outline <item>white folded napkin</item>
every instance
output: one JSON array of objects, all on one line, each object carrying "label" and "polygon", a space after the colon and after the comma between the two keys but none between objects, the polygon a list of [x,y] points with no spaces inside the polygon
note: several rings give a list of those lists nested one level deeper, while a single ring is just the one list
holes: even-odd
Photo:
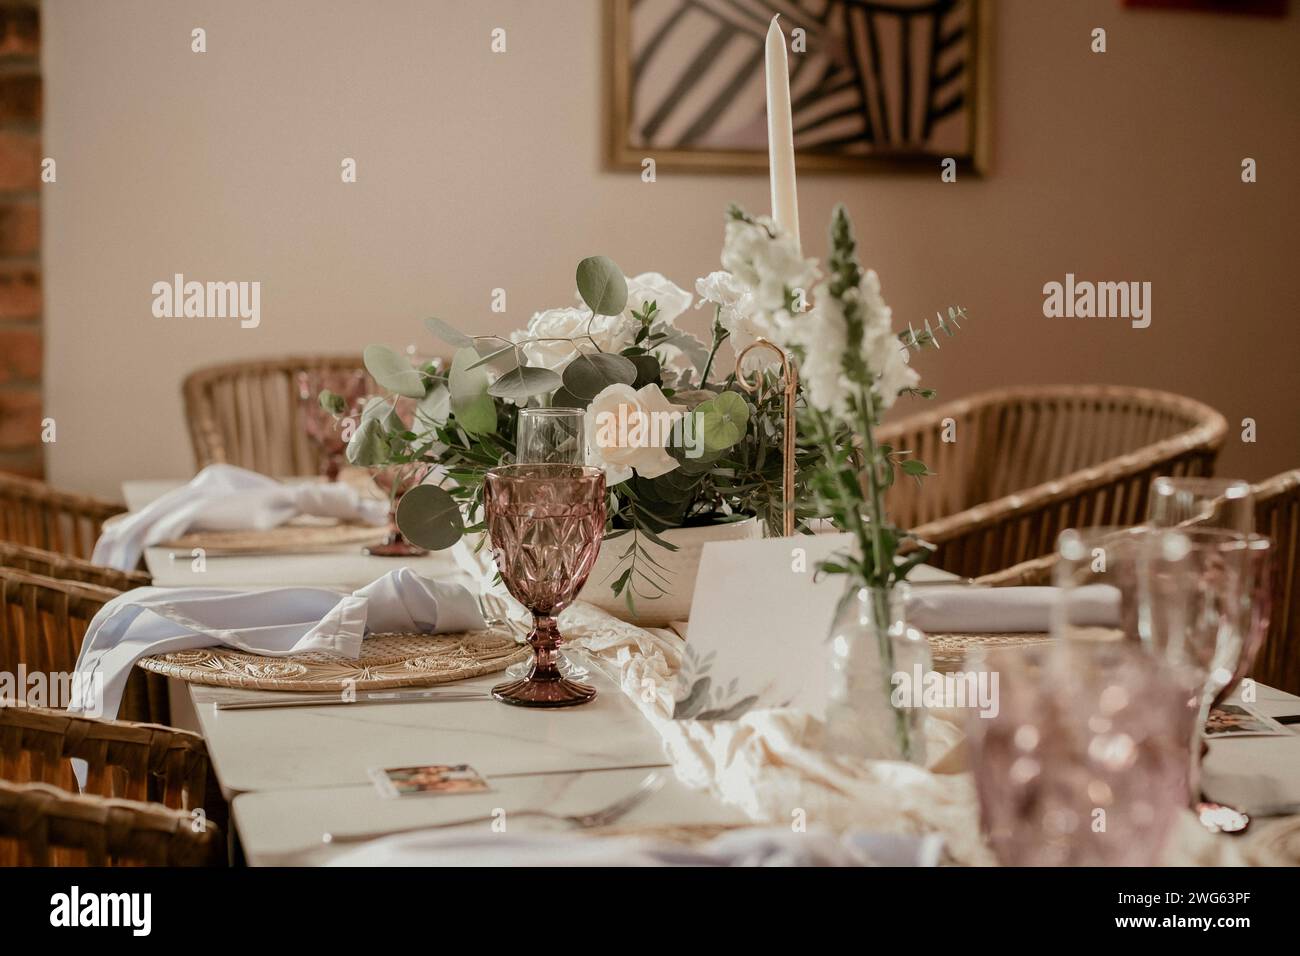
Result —
[{"label": "white folded napkin", "polygon": [[575,832],[518,834],[508,833],[425,831],[386,838],[365,845],[331,860],[330,866],[867,866],[936,866],[942,856],[943,840],[935,835],[917,837],[855,832],[840,837],[828,831],[792,832],[788,827],[738,829],[696,846],[640,837],[583,837]]},{"label": "white folded napkin", "polygon": [[[1046,632],[1051,629],[1052,609],[1062,596],[1061,590],[1053,587],[981,587],[937,585],[911,588],[908,594],[906,612],[908,621],[927,633],[1023,633]],[[1120,594],[1117,588],[1106,585],[1088,585],[1071,590],[1069,597],[1070,624],[1082,627],[1114,627],[1120,623]]]},{"label": "white folded napkin", "polygon": [[73,709],[111,718],[116,715],[131,667],[143,656],[219,645],[270,656],[285,656],[312,651],[325,651],[357,659],[365,633],[404,632],[440,633],[481,629],[485,625],[476,600],[464,586],[425,579],[404,566],[353,592],[307,587],[274,589],[254,592],[211,588],[139,588],[108,601],[90,623],[77,661]]},{"label": "white folded napkin", "polygon": [[141,509],[112,522],[104,528],[91,557],[95,563],[124,570],[134,569],[145,547],[195,531],[263,530],[275,527],[299,515],[312,515],[379,526],[387,524],[387,501],[363,498],[355,489],[343,483],[284,483],[260,474],[228,464],[212,464],[201,470],[190,482],[165,494]]}]

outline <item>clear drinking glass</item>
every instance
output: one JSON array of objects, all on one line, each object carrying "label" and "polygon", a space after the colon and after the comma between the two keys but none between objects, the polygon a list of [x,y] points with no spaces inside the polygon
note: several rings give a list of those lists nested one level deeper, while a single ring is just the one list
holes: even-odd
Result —
[{"label": "clear drinking glass", "polygon": [[1153,533],[1152,528],[1139,527],[1101,527],[1065,530],[1057,540],[1058,559],[1053,571],[1053,582],[1057,589],[1051,628],[1054,637],[1067,640],[1134,641],[1139,640],[1138,617],[1137,571],[1141,549]]},{"label": "clear drinking glass", "polygon": [[584,425],[585,412],[581,409],[557,407],[522,408],[518,415],[516,435],[516,464],[538,464],[549,463],[581,466],[586,464],[586,447]]},{"label": "clear drinking glass", "polygon": [[604,472],[597,468],[556,464],[518,464],[494,468],[485,473],[483,491],[485,518],[494,560],[509,593],[533,614],[533,627],[527,639],[534,652],[531,667],[525,676],[493,687],[495,699],[522,706],[559,707],[585,703],[595,697],[596,689],[563,676],[558,666],[558,651],[562,640],[556,619],[584,584],[599,552],[606,521]]},{"label": "clear drinking glass", "polygon": [[1169,681],[1164,667],[1134,643],[1061,642],[1025,648],[1007,648],[973,655],[967,668],[987,673],[999,707],[988,717],[973,711],[968,719],[968,742],[980,806],[981,825],[1000,864],[1019,866],[1150,866],[1158,863],[1174,822],[1185,807],[1188,766],[1186,693]]},{"label": "clear drinking glass", "polygon": [[1148,500],[1147,523],[1157,527],[1173,527],[1184,526],[1215,527],[1247,534],[1254,532],[1254,499],[1251,485],[1244,480],[1194,477],[1157,477],[1152,483]]},{"label": "clear drinking glass", "polygon": [[1169,668],[1172,677],[1184,690],[1189,708],[1195,715],[1190,744],[1191,760],[1189,778],[1192,803],[1200,801],[1200,766],[1202,733],[1213,701],[1232,683],[1243,656],[1243,648],[1258,623],[1255,613],[1256,575],[1267,573],[1268,540],[1213,528],[1165,529],[1155,534],[1141,556],[1137,573],[1139,630],[1143,645]]}]

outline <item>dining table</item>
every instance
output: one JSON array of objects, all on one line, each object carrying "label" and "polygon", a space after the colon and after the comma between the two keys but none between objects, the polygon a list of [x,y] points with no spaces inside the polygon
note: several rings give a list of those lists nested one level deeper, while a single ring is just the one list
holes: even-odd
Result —
[{"label": "dining table", "polygon": [[[348,836],[429,826],[504,811],[544,808],[559,814],[578,814],[608,805],[636,789],[650,773],[660,773],[663,786],[619,820],[630,827],[754,824],[744,810],[703,789],[688,787],[675,777],[661,737],[607,671],[593,664],[587,679],[599,692],[594,701],[578,708],[537,709],[506,706],[490,698],[239,709],[222,709],[223,704],[285,699],[282,692],[202,685],[169,678],[173,724],[203,735],[246,861],[252,865],[322,865],[355,847]],[[196,556],[164,547],[148,547],[143,558],[156,587],[213,587],[251,589],[304,585],[356,590],[402,563],[424,576],[472,583],[445,551],[404,559],[367,556],[354,546],[308,553],[248,553]],[[1202,770],[1206,795],[1223,803],[1267,803],[1271,812],[1300,813],[1300,737],[1212,740]],[[396,799],[382,795],[372,780],[372,770],[435,764],[469,764],[486,778],[490,789],[478,792]],[[1260,685],[1252,705],[1270,717],[1300,716],[1300,697]],[[122,486],[128,509],[138,510],[182,481],[130,480]],[[486,694],[502,675],[490,674],[455,683],[455,689]],[[548,821],[516,817],[511,829],[554,828]],[[921,567],[920,578],[936,582],[953,578],[941,570]]]}]

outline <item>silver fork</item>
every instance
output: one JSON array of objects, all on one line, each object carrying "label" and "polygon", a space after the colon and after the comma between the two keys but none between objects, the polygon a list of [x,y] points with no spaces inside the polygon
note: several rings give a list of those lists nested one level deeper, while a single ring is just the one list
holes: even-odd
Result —
[{"label": "silver fork", "polygon": [[[645,777],[634,791],[605,807],[583,814],[564,815],[541,809],[530,809],[506,811],[505,817],[540,817],[568,824],[575,829],[588,829],[610,824],[624,816],[662,788],[666,778],[661,772],[655,771]],[[406,833],[445,829],[495,821],[497,816],[492,814],[439,823],[416,825],[401,828],[354,834],[335,834],[329,831],[323,834],[322,843],[331,845],[354,844]]]},{"label": "silver fork", "polygon": [[503,598],[485,591],[478,598],[478,608],[484,616],[484,623],[489,627],[503,627],[514,635],[516,640],[520,640],[522,624],[510,619],[510,610]]}]

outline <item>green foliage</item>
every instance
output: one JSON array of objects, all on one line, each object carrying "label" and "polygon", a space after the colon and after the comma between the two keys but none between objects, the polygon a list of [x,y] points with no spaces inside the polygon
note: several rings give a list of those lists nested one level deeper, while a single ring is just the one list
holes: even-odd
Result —
[{"label": "green foliage", "polygon": [[425,385],[423,375],[411,366],[410,362],[402,355],[384,345],[369,345],[364,349],[363,358],[365,367],[378,384],[389,391],[402,396],[421,399],[425,393]]},{"label": "green foliage", "polygon": [[737,392],[725,391],[714,398],[701,403],[695,410],[701,417],[704,447],[706,452],[721,452],[736,445],[744,435],[750,417],[750,406]]},{"label": "green foliage", "polygon": [[482,435],[495,431],[497,420],[497,409],[489,390],[487,370],[477,365],[477,354],[473,348],[461,348],[454,356],[449,375],[450,408],[459,426],[471,435]]},{"label": "green foliage", "polygon": [[631,360],[623,356],[604,353],[582,354],[572,360],[564,369],[562,383],[565,391],[583,402],[583,408],[598,394],[610,385],[619,384],[633,385],[638,376],[638,368]]},{"label": "green foliage", "polygon": [[576,281],[580,296],[594,314],[612,316],[621,314],[626,309],[628,292],[624,274],[613,261],[602,255],[583,259],[576,269]]},{"label": "green foliage", "polygon": [[463,534],[464,524],[459,504],[445,489],[425,484],[412,488],[403,495],[398,504],[396,518],[404,536],[417,546],[430,550],[443,550],[455,544]]}]

